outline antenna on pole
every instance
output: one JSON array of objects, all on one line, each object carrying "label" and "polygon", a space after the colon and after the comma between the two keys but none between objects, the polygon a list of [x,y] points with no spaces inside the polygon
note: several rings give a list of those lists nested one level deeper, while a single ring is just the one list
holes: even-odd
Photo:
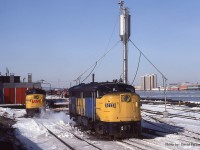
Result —
[{"label": "antenna on pole", "polygon": [[119,0],[119,1],[118,3],[121,10],[122,6],[123,8],[124,2],[125,1]]},{"label": "antenna on pole", "polygon": [[129,12],[127,7],[124,7],[124,1],[120,0],[118,3],[120,8],[121,13],[120,16],[120,37],[123,44],[123,83],[127,84],[128,82],[128,43],[130,35],[130,17]]},{"label": "antenna on pole", "polygon": [[9,76],[9,70],[6,66],[6,76]]}]

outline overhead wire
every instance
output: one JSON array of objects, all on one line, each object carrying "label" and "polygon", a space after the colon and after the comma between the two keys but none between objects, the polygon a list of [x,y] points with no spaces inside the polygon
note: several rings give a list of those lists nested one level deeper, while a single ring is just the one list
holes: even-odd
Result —
[{"label": "overhead wire", "polygon": [[129,40],[133,45],[140,53],[154,68],[159,72],[164,80],[168,80],[167,79],[163,73],[151,62],[139,48],[129,39]]},{"label": "overhead wire", "polygon": [[[115,46],[113,46],[104,54],[92,65],[81,74],[75,81],[80,81],[81,77],[89,70],[93,67],[92,71],[89,73],[90,76],[92,72],[93,72],[97,65],[99,61],[103,59],[110,51],[116,47],[116,46],[120,41],[120,40],[113,45]],[[81,83],[86,80],[89,76],[87,76]]]},{"label": "overhead wire", "polygon": [[[134,44],[132,40],[129,39],[129,40],[132,44],[139,52],[140,54],[139,53],[139,58],[137,66],[136,72],[133,79],[132,84],[132,86],[137,76],[140,64],[141,58],[141,56],[143,56],[161,75],[163,79],[163,80],[167,81],[167,79],[163,73],[151,62],[139,48]],[[75,81],[79,81],[80,84],[80,80],[82,76],[92,68],[93,68],[90,72],[81,82],[82,83],[90,76],[95,69],[99,61],[103,59],[120,41],[119,39],[119,41],[115,43],[113,47],[112,47],[104,54],[92,65],[87,69],[80,75],[79,75],[77,79],[73,80]],[[107,45],[106,48],[107,50],[107,46],[108,47],[112,37],[115,29],[116,28],[117,20],[119,19],[116,19],[116,20],[113,31],[112,32]]]},{"label": "overhead wire", "polygon": [[140,53],[141,54],[142,54],[147,61],[159,72],[163,79],[164,92],[165,106],[165,112],[167,112],[166,106],[167,100],[166,88],[167,86],[167,79],[163,73],[150,61],[138,47],[129,39],[129,40]]},{"label": "overhead wire", "polygon": [[86,77],[84,80],[83,79],[81,83],[83,83],[92,73],[96,67],[97,63],[98,62],[96,62],[93,68],[89,74],[88,73],[88,77],[87,75]]},{"label": "overhead wire", "polygon": [[119,19],[117,15],[116,19],[115,24],[114,26],[111,34],[107,44],[105,48],[105,50],[107,50],[111,41],[112,38],[115,30],[116,28],[117,23]]},{"label": "overhead wire", "polygon": [[140,52],[139,58],[136,71],[134,78],[131,85],[133,85],[134,82],[136,78],[139,68],[141,58],[141,54],[143,53]]},{"label": "overhead wire", "polygon": [[[119,43],[119,41],[110,49],[101,57],[92,65],[87,69],[80,75],[79,75],[77,79],[73,80],[75,81],[79,81],[80,84],[80,81],[81,77],[93,67],[92,71],[90,72],[88,76],[87,75],[85,79],[81,81],[81,83],[85,81],[92,73],[95,69],[99,61],[103,59],[115,46]],[[118,20],[118,16],[117,15],[114,27],[110,37],[107,44],[105,49],[108,49],[108,47],[113,36],[115,28],[116,28],[116,25]]]}]

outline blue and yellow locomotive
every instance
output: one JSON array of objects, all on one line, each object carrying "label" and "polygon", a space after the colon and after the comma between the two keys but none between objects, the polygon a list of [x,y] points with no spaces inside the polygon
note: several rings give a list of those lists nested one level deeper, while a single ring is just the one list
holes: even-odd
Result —
[{"label": "blue and yellow locomotive", "polygon": [[133,86],[121,83],[108,82],[104,82],[100,83],[93,82],[88,84],[81,84],[70,88],[69,91],[70,96],[69,109],[70,118],[73,118],[76,123],[85,129],[89,129],[93,130],[97,133],[102,135],[106,135],[114,137],[128,137],[139,136],[141,133],[141,122],[140,101],[140,97],[136,94]]}]

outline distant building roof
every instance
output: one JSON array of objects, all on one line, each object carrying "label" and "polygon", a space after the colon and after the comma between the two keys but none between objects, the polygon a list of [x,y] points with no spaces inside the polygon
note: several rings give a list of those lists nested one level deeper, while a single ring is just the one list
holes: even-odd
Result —
[{"label": "distant building roof", "polygon": [[13,78],[14,78],[13,82],[16,83],[20,83],[20,76],[0,76],[0,83],[10,83]]}]

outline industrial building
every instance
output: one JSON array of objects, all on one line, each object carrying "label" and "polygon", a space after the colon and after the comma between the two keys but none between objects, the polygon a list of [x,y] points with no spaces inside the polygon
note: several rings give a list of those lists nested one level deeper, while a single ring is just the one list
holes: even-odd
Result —
[{"label": "industrial building", "polygon": [[157,75],[155,74],[149,74],[151,75],[147,74],[149,75],[141,76],[141,90],[151,90],[155,88],[157,88]]},{"label": "industrial building", "polygon": [[41,88],[41,84],[40,82],[34,83],[32,81],[32,74],[29,73],[28,76],[28,82],[21,82],[20,80],[20,76],[13,76],[15,75],[11,73],[8,77],[8,75],[4,76],[0,76],[0,104],[25,104],[25,96],[26,90],[34,87],[35,88]]},{"label": "industrial building", "polygon": [[168,90],[172,90],[170,91],[175,90],[200,90],[200,84],[196,83],[198,84],[194,84],[192,83],[187,82],[185,83],[178,83],[170,84],[167,89]]}]

